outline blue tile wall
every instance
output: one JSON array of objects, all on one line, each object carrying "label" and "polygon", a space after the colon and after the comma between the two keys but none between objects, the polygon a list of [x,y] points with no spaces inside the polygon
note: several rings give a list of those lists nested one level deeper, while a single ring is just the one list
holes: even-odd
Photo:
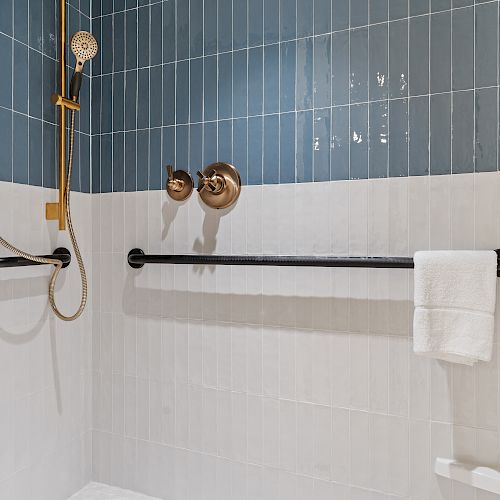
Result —
[{"label": "blue tile wall", "polygon": [[[499,169],[499,1],[445,0],[170,0],[156,1],[92,0],[92,26],[103,47],[92,67],[92,190],[96,192],[163,189],[166,163],[193,172],[215,161],[235,162],[245,184],[269,184],[492,171]],[[26,115],[26,101],[22,99],[25,61],[41,59],[44,53],[30,50],[25,39],[36,39],[42,32],[39,25],[26,27],[27,1],[15,2],[21,22],[6,27],[6,48],[0,39],[0,57],[11,52],[12,29],[18,32],[14,69],[14,104]],[[32,93],[29,118],[50,118],[50,113]],[[11,152],[22,167],[17,177],[24,180],[31,164],[20,149]],[[0,102],[11,99],[10,82],[0,82]],[[29,130],[33,126],[30,121],[14,120],[8,130]],[[41,86],[43,74],[38,71],[32,75]]]},{"label": "blue tile wall", "polygon": [[[0,84],[0,181],[12,182],[54,188],[57,182],[58,160],[57,150],[58,136],[56,108],[51,104],[51,95],[58,90],[58,17],[59,2],[55,0],[1,0],[0,5],[0,63],[3,73]],[[91,84],[90,80],[91,68],[88,64],[81,94],[82,111],[77,118],[77,131],[75,143],[75,157],[72,187],[75,191],[91,192],[90,113]],[[91,24],[89,1],[72,0],[67,3],[68,21],[68,35],[79,30],[90,30]],[[73,63],[70,56],[68,64]]]}]

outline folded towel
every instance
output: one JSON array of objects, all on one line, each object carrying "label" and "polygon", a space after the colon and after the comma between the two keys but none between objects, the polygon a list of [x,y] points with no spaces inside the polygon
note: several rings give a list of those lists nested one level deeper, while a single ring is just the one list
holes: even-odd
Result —
[{"label": "folded towel", "polygon": [[497,254],[492,251],[436,251],[434,252],[417,252],[414,257],[415,266],[414,283],[414,303],[415,307],[413,332],[415,353],[442,360],[469,365],[473,365],[477,361],[491,361],[494,327],[494,315],[496,299]]}]

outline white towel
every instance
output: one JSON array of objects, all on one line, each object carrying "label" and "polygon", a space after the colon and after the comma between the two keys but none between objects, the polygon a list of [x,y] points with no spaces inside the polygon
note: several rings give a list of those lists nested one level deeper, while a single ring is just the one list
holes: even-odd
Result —
[{"label": "white towel", "polygon": [[496,297],[497,255],[494,251],[437,251],[433,252],[417,252],[414,257],[415,266],[414,283],[414,324],[413,329],[414,353],[442,360],[469,365],[473,365],[477,361],[491,361],[494,327],[494,317]]}]

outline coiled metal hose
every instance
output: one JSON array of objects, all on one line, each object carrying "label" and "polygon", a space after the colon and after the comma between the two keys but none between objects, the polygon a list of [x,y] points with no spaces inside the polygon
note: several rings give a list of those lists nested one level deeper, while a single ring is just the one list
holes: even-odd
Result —
[{"label": "coiled metal hose", "polygon": [[79,268],[82,287],[82,292],[80,305],[77,311],[71,316],[67,316],[61,313],[58,308],[55,299],[55,288],[58,276],[63,264],[60,260],[35,256],[25,252],[19,249],[0,237],[0,244],[16,255],[23,258],[42,264],[51,264],[56,267],[50,279],[48,292],[49,302],[52,309],[57,317],[64,321],[73,321],[80,317],[86,306],[88,295],[88,284],[84,265],[72,223],[70,206],[71,180],[74,152],[75,122],[75,111],[71,110],[71,115],[70,136],[68,156],[68,166],[67,179],[65,188],[66,210],[66,217],[69,234]]}]

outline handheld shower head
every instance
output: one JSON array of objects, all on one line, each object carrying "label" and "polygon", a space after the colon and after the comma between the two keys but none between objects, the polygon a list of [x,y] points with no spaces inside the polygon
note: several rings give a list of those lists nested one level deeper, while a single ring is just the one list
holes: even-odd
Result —
[{"label": "handheld shower head", "polygon": [[95,57],[98,51],[98,44],[94,36],[90,33],[81,30],[73,35],[70,42],[71,49],[77,60],[70,87],[70,93],[71,97],[74,101],[78,100],[79,93],[82,81],[82,74],[85,63]]}]

